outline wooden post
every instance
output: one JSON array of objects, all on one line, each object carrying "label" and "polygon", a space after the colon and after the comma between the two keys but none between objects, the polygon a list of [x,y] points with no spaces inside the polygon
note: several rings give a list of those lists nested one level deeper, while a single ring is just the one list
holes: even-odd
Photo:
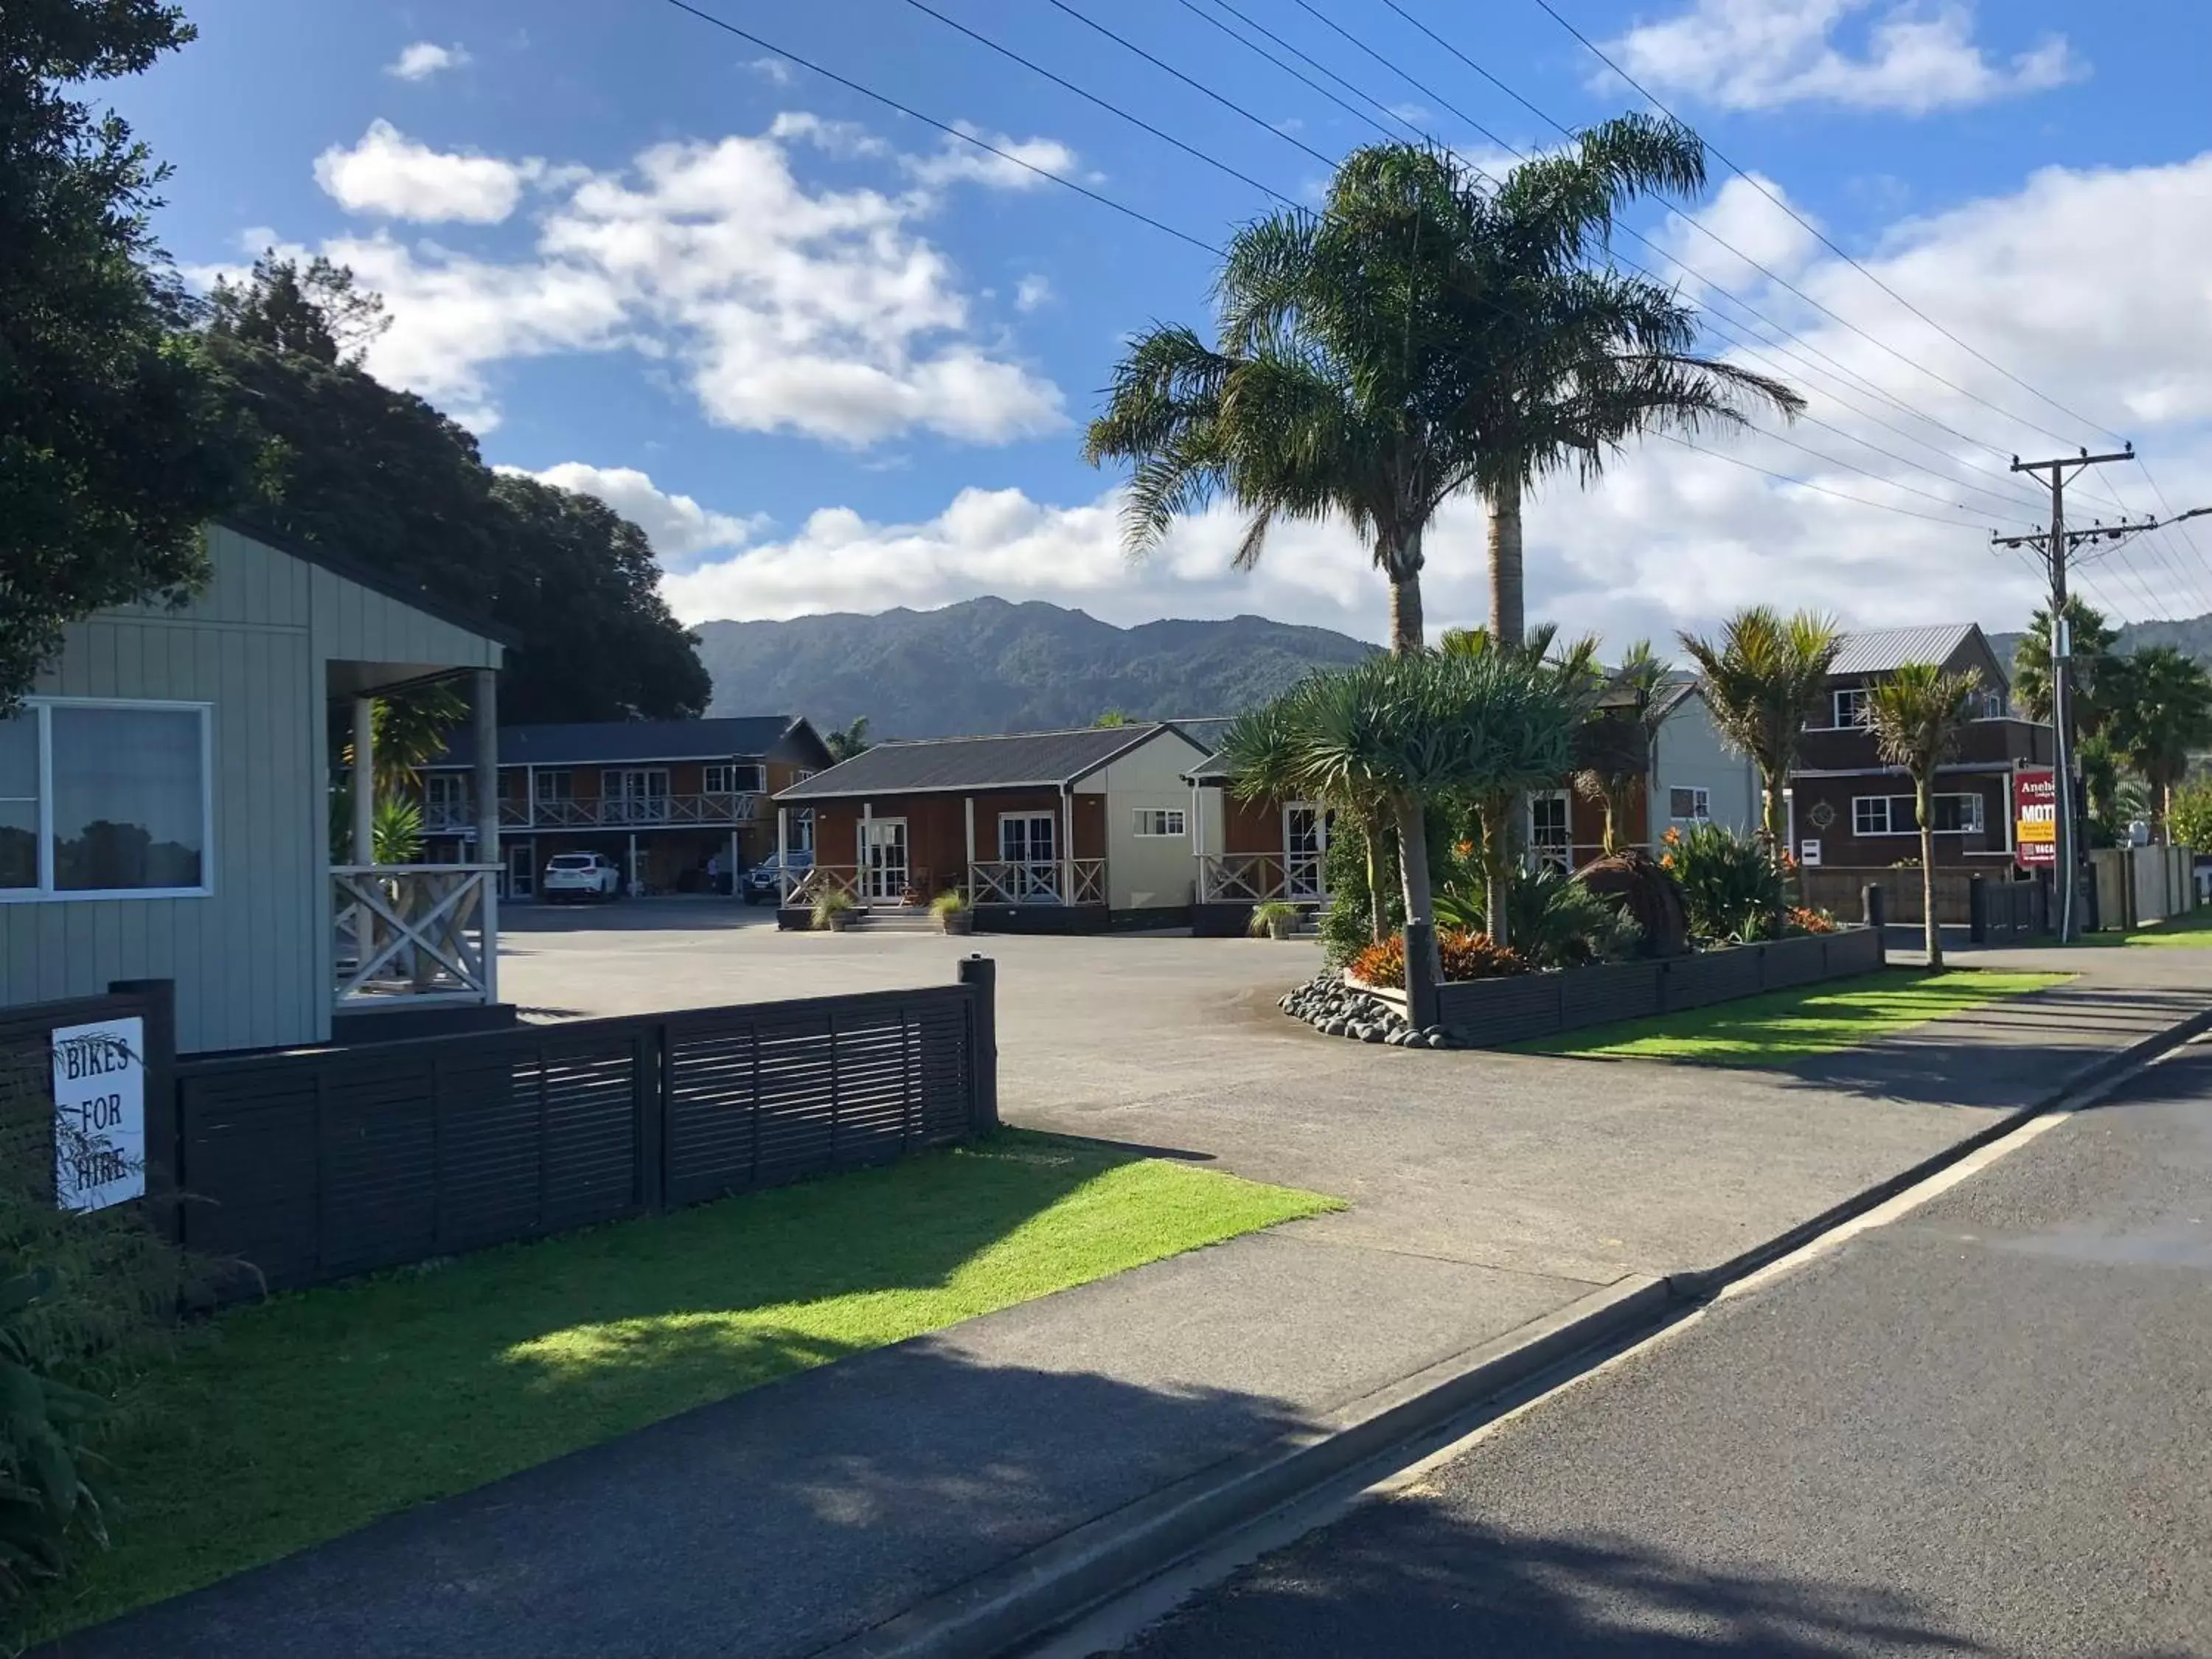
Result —
[{"label": "wooden post", "polygon": [[1062,785],[1061,902],[1065,905],[1073,905],[1074,901],[1073,835],[1073,787]]},{"label": "wooden post", "polygon": [[352,834],[352,862],[359,866],[374,864],[374,700],[367,696],[356,696],[353,701]]},{"label": "wooden post", "polygon": [[776,889],[778,909],[787,906],[791,892],[791,884],[788,862],[788,808],[779,804],[777,810],[776,858],[777,861]]},{"label": "wooden post", "polygon": [[974,1045],[971,1085],[973,1094],[971,1127],[983,1132],[999,1127],[995,1016],[995,961],[975,953],[960,960],[956,969],[959,982],[974,989],[971,1030]]},{"label": "wooden post", "polygon": [[1204,817],[1205,803],[1203,787],[1194,780],[1191,793],[1191,830],[1194,872],[1194,902],[1201,904],[1207,902],[1206,882]]},{"label": "wooden post", "polygon": [[973,867],[976,860],[976,842],[975,802],[972,795],[963,796],[966,867],[963,871],[963,886],[969,893],[972,903],[975,881]]},{"label": "wooden post", "polygon": [[[496,672],[479,669],[473,675],[474,787],[476,791],[477,863],[495,866],[501,866]],[[482,965],[486,1002],[498,1003],[498,897],[503,872],[495,870],[482,878],[481,909]]]}]

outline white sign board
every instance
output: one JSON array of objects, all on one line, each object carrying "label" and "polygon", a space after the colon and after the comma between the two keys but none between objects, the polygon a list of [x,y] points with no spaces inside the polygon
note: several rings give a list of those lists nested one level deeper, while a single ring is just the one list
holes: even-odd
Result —
[{"label": "white sign board", "polygon": [[55,1124],[57,1203],[64,1210],[82,1211],[101,1208],[141,1196],[145,1193],[144,1046],[143,1018],[134,1017],[54,1029],[51,1034]]},{"label": "white sign board", "polygon": [[1820,839],[1808,839],[1801,840],[1800,849],[1800,864],[1806,867],[1818,867],[1821,865],[1822,844]]}]

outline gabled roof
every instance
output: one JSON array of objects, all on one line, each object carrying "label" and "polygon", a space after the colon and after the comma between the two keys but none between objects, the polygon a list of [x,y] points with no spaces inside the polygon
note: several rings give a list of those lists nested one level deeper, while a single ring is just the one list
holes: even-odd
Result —
[{"label": "gabled roof", "polygon": [[1875,674],[1893,672],[1911,662],[1945,665],[1979,631],[1977,624],[1967,623],[1852,632],[1844,635],[1830,672],[1836,675]]},{"label": "gabled roof", "polygon": [[[800,732],[817,748],[819,742],[805,720],[786,714],[684,720],[554,723],[502,726],[498,732],[498,762],[502,765],[564,766],[651,762],[756,760],[766,757],[788,736]],[[446,750],[430,764],[432,768],[467,767],[474,763],[473,732],[465,725],[450,734]]]},{"label": "gabled roof", "polygon": [[1061,787],[1080,781],[1121,756],[1165,734],[1200,752],[1202,748],[1169,722],[1146,725],[961,738],[885,741],[780,793],[776,799],[788,801],[1014,787]]},{"label": "gabled roof", "polygon": [[238,535],[328,572],[447,623],[511,649],[520,647],[520,636],[502,623],[448,601],[411,582],[355,556],[275,531],[247,516],[234,513],[218,517],[212,521]]}]

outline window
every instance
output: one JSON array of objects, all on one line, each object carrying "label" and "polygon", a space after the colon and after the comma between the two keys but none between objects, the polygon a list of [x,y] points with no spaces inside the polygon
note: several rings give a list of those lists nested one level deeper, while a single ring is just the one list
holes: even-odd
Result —
[{"label": "window", "polygon": [[1836,689],[1832,695],[1832,726],[1836,728],[1864,727],[1869,724],[1867,687],[1858,686]]},{"label": "window", "polygon": [[573,775],[568,769],[540,769],[534,774],[536,799],[540,803],[563,802],[573,799]]},{"label": "window", "polygon": [[787,821],[787,849],[793,854],[811,854],[814,848],[815,820],[813,808],[799,808],[792,812]]},{"label": "window", "polygon": [[1565,869],[1571,862],[1570,796],[1565,791],[1547,791],[1530,796],[1528,844],[1535,859]]},{"label": "window", "polygon": [[2006,690],[2001,688],[1990,687],[1976,693],[1976,717],[1983,719],[2001,719],[2008,715],[2008,698]]},{"label": "window", "polygon": [[1696,787],[1671,787],[1668,793],[1670,820],[1678,823],[1702,823],[1710,819],[1710,793],[1707,788]]},{"label": "window", "polygon": [[0,896],[21,899],[108,896],[199,896],[209,892],[212,805],[210,788],[208,709],[201,705],[55,701],[31,702],[21,714],[0,724]]},{"label": "window", "polygon": [[424,777],[425,826],[434,829],[464,823],[468,817],[467,779],[459,774],[432,773]]},{"label": "window", "polygon": [[1187,834],[1185,809],[1138,807],[1133,810],[1135,835],[1140,837],[1181,837]]},{"label": "window", "polygon": [[668,820],[669,773],[663,768],[605,769],[601,777],[601,821],[611,823],[656,823]]},{"label": "window", "polygon": [[[1917,835],[1916,800],[1911,794],[1853,798],[1853,833],[1860,836]],[[1984,799],[1978,793],[1946,793],[1932,797],[1933,830],[1940,834],[1981,833],[1984,829]]]},{"label": "window", "polygon": [[704,769],[703,792],[710,795],[726,795],[764,793],[763,768],[757,763],[744,763],[709,764]]}]

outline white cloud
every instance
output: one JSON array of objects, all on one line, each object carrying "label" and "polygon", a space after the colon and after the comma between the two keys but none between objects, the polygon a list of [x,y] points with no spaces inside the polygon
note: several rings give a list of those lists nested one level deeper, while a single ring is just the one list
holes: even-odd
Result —
[{"label": "white cloud", "polygon": [[750,60],[745,66],[777,86],[787,85],[793,78],[793,72],[790,65],[781,58],[770,56]]},{"label": "white cloud", "polygon": [[1026,190],[1041,187],[1048,181],[1045,175],[1072,178],[1078,169],[1076,152],[1059,141],[1037,137],[1020,141],[1004,134],[990,132],[965,122],[954,122],[957,130],[991,149],[947,135],[934,155],[906,158],[906,170],[921,185],[934,188],[958,182],[973,182],[996,189]]},{"label": "white cloud", "polygon": [[1662,21],[1638,25],[1607,47],[1630,73],[1664,91],[1689,94],[1724,109],[1763,110],[1808,102],[1918,114],[2049,89],[2087,73],[2063,39],[2053,35],[2005,61],[1996,60],[1975,40],[1975,15],[1969,0],[1901,0],[1869,21],[1863,52],[1856,55],[1836,40],[1842,28],[1874,8],[1878,0],[1694,0],[1686,10]]},{"label": "white cloud", "polygon": [[417,41],[406,46],[394,62],[386,67],[386,74],[408,82],[421,82],[441,71],[467,64],[471,60],[468,52],[458,45],[448,46],[428,41]]},{"label": "white cloud", "polygon": [[768,522],[764,514],[744,518],[707,509],[690,495],[664,491],[642,471],[625,467],[603,468],[580,462],[565,462],[534,473],[520,467],[501,466],[497,471],[535,478],[547,484],[596,497],[643,529],[657,556],[671,568],[679,568],[712,550],[739,547]]},{"label": "white cloud", "polygon": [[[318,180],[345,206],[394,217],[490,222],[510,216],[526,183],[548,203],[528,253],[503,260],[387,235],[338,239],[319,250],[349,264],[387,301],[392,325],[367,358],[372,373],[445,404],[481,433],[498,419],[485,376],[491,365],[516,356],[629,348],[676,364],[709,420],[742,430],[787,431],[856,447],[919,429],[987,444],[1054,432],[1067,423],[1057,386],[973,334],[969,301],[951,261],[920,230],[939,201],[935,187],[963,180],[999,185],[988,173],[945,171],[939,157],[905,158],[858,128],[787,113],[763,137],[655,145],[621,173],[433,152],[379,121],[353,149],[329,151],[316,162]],[[809,188],[792,172],[790,144],[887,164],[922,188]],[[1023,147],[1042,155],[1046,146],[1073,167],[1073,153],[1040,139]]]},{"label": "white cloud", "polygon": [[[1906,312],[1748,191],[1710,210],[1792,283],[1897,349],[1904,362],[1775,289],[1757,295],[1762,308],[1800,331],[1804,361],[1856,377],[1837,396],[1834,380],[1778,359],[1833,431],[1805,424],[1790,435],[1814,455],[1755,434],[1698,440],[1710,454],[1649,441],[1612,463],[1597,488],[1551,483],[1528,508],[1529,612],[1623,641],[1708,626],[1729,610],[1756,600],[1825,610],[1863,627],[1967,619],[2017,628],[2039,600],[2037,580],[2021,559],[1990,551],[1989,529],[2024,530],[2043,515],[2036,491],[2005,471],[2010,453],[2051,454],[2108,438],[2051,409]],[[1884,283],[2057,399],[2135,438],[2176,509],[2212,500],[2212,153],[2166,167],[2037,173],[2018,191],[1895,227],[1866,264]],[[818,511],[791,536],[751,544],[668,579],[670,601],[687,620],[933,605],[986,592],[1077,605],[1114,622],[1253,611],[1380,638],[1387,601],[1365,548],[1342,526],[1279,526],[1255,574],[1229,571],[1237,520],[1223,508],[1182,523],[1152,557],[1133,567],[1121,550],[1115,492],[1061,506],[1010,490],[964,489],[935,516],[914,523],[870,523],[844,507]],[[2125,618],[2212,611],[2212,533],[2136,544],[2081,574],[2088,598]],[[1483,514],[1464,499],[1446,507],[1428,539],[1425,592],[1430,629],[1483,619],[1487,607]],[[2133,512],[2157,506],[2140,471],[2108,468],[2069,497],[2076,520]],[[2103,232],[2116,223],[2136,228],[2130,258],[2114,261]],[[1903,465],[1850,441],[1852,435],[1907,458]],[[1975,395],[1946,390],[1923,368]]]},{"label": "white cloud", "polygon": [[513,213],[525,184],[543,171],[536,161],[513,162],[489,156],[437,151],[404,136],[387,121],[378,118],[351,149],[333,146],[319,155],[313,167],[317,184],[347,211],[422,222],[499,222]]},{"label": "white cloud", "polygon": [[1032,273],[1021,277],[1016,285],[1015,301],[1017,309],[1024,313],[1032,312],[1051,302],[1054,295],[1049,279],[1042,274]]}]

